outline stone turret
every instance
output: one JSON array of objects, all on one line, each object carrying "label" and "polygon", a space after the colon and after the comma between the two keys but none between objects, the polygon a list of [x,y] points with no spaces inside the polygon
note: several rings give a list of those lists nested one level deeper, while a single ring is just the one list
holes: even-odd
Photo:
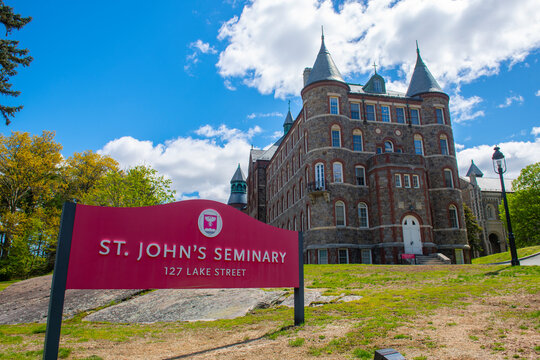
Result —
[{"label": "stone turret", "polygon": [[417,59],[415,67],[406,95],[412,97],[425,93],[444,93],[440,86],[432,75],[420,56],[420,51],[417,44]]}]

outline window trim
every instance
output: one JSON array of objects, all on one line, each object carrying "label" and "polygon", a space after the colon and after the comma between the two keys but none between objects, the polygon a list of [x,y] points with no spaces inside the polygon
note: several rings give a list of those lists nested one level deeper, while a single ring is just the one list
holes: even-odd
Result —
[{"label": "window trim", "polygon": [[448,214],[449,218],[450,228],[455,229],[459,229],[459,219],[457,207],[453,204],[450,204],[448,208]]},{"label": "window trim", "polygon": [[[351,102],[350,105],[351,119],[358,120],[362,119],[361,118],[360,103],[356,102]],[[353,117],[353,105],[356,105],[358,108],[358,117]]]},{"label": "window trim", "polygon": [[[407,120],[406,116],[406,112],[404,107],[396,107],[396,122],[401,124],[405,124]],[[403,117],[403,121],[399,121],[400,117],[398,114],[398,110],[401,110]]]},{"label": "window trim", "polygon": [[[341,134],[341,128],[339,125],[335,124],[333,125],[332,125],[330,130],[331,144],[330,142],[331,147],[339,148],[342,147]],[[335,145],[334,140],[334,134],[337,133],[337,146]]]},{"label": "window trim", "polygon": [[[386,105],[381,105],[381,122],[385,122],[390,123],[391,121],[391,110],[390,106]],[[387,115],[383,110],[383,109],[387,109]],[[387,120],[385,120],[385,116],[387,116]]]},{"label": "window trim", "polygon": [[[445,119],[444,113],[444,109],[440,107],[436,107],[435,110],[436,120],[437,124],[442,124],[442,125],[446,124]],[[440,113],[440,117],[439,115]]]},{"label": "window trim", "polygon": [[[366,121],[377,121],[376,106],[375,104],[365,104],[365,117]],[[372,111],[373,117],[373,119],[369,119],[369,118],[371,114],[368,110],[370,106],[371,107],[373,108],[373,113]]]},{"label": "window trim", "polygon": [[[425,152],[424,154],[423,138],[422,135],[418,134],[415,134],[413,138],[413,142],[415,154],[424,156]],[[420,149],[421,153],[418,153],[417,141],[420,145]]]},{"label": "window trim", "polygon": [[[366,186],[367,184],[366,174],[365,167],[361,165],[355,165],[355,184],[358,186]],[[357,175],[357,169],[362,169],[362,173],[363,184],[359,184],[359,180],[358,182],[359,177]]]},{"label": "window trim", "polygon": [[[410,108],[410,121],[412,125],[421,125],[420,113],[420,109],[416,108]],[[414,111],[417,115],[416,117],[413,116],[414,115],[412,115]],[[414,119],[416,118],[417,122],[413,122],[413,118]]]},{"label": "window trim", "polygon": [[[334,203],[334,207],[335,225],[337,227],[346,227],[347,222],[346,219],[346,207],[344,202],[340,200],[339,200]],[[343,222],[342,224],[338,223],[338,207],[342,209],[343,213]]]},{"label": "window trim", "polygon": [[[454,188],[454,184],[453,173],[452,169],[446,168],[444,170],[443,168],[444,184],[445,186],[443,187],[450,188]],[[450,186],[448,186],[448,181],[446,180],[450,180]],[[447,173],[451,174],[450,175],[447,179]]]},{"label": "window trim", "polygon": [[[328,249],[318,249],[318,264],[328,264]],[[326,262],[321,262],[321,257],[322,259],[321,253],[324,252],[325,252],[326,255],[325,256]]]},{"label": "window trim", "polygon": [[[339,97],[335,96],[329,96],[329,113],[333,115],[338,115],[340,114],[339,103]],[[333,112],[334,105],[332,104],[332,100],[335,100],[336,104],[335,105],[335,111],[337,112]]]},{"label": "window trim", "polygon": [[[336,161],[332,163],[332,178],[334,183],[342,183],[344,182],[343,165],[341,162],[337,161]],[[340,179],[338,179],[336,178],[336,174],[338,174],[340,175]],[[336,165],[339,169],[338,170],[340,171],[336,172]]]},{"label": "window trim", "polygon": [[411,184],[410,175],[408,174],[404,174],[403,179],[403,187],[406,188],[411,188]]},{"label": "window trim", "polygon": [[[364,229],[369,229],[369,209],[368,205],[364,202],[360,202],[357,206],[357,212],[359,224],[359,228]],[[365,225],[363,225],[362,218],[360,214],[360,208],[365,209]]]},{"label": "window trim", "polygon": [[[338,263],[341,264],[348,264],[350,263],[349,256],[349,249],[345,248],[339,248],[338,251]],[[341,262],[341,256],[340,252],[343,251],[345,251],[346,257],[346,262]]]},{"label": "window trim", "polygon": [[[352,139],[352,145],[353,143],[352,150],[355,151],[362,152],[364,148],[363,143],[363,134],[361,130],[359,129],[355,129],[353,130]],[[360,148],[361,149],[355,149],[355,137],[359,137],[360,139],[360,144],[359,142]]]},{"label": "window trim", "polygon": [[401,174],[395,174],[394,178],[395,184],[395,185],[397,188],[401,188],[402,186],[401,178]]},{"label": "window trim", "polygon": [[412,182],[413,188],[420,188],[420,179],[419,175],[413,174],[412,177]]}]

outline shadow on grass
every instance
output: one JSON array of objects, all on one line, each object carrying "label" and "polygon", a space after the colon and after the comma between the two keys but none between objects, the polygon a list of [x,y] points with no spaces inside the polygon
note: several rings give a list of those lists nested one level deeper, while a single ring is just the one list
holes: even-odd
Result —
[{"label": "shadow on grass", "polygon": [[269,333],[267,333],[259,337],[238,342],[217,347],[209,349],[199,351],[191,353],[163,359],[164,360],[172,360],[188,358],[189,357],[208,353],[219,350],[230,348],[241,345],[247,344],[267,338],[272,338],[280,333],[286,331],[295,327],[294,325],[288,325]]},{"label": "shadow on grass", "polygon": [[484,276],[496,276],[500,274],[502,272],[512,267],[512,266],[508,265],[510,266],[503,267],[495,271],[491,271],[484,274]]}]

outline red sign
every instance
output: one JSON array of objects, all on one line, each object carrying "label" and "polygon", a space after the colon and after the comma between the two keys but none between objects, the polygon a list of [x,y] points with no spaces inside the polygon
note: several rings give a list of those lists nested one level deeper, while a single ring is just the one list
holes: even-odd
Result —
[{"label": "red sign", "polygon": [[401,254],[401,258],[404,259],[415,259],[415,254]]},{"label": "red sign", "polygon": [[225,204],[207,200],[189,200],[165,205],[136,208],[114,208],[77,205],[69,261],[67,288],[76,289],[135,289],[158,288],[242,288],[265,287],[299,287],[298,269],[299,265],[298,233],[273,227],[258,221]]}]

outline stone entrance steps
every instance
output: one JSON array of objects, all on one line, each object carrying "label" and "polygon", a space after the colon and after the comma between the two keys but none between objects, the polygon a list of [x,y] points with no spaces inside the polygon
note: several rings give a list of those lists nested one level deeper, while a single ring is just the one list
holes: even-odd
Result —
[{"label": "stone entrance steps", "polygon": [[444,261],[444,260],[440,258],[439,254],[432,254],[428,255],[416,255],[416,264],[419,265],[443,265],[451,263],[448,261]]}]

